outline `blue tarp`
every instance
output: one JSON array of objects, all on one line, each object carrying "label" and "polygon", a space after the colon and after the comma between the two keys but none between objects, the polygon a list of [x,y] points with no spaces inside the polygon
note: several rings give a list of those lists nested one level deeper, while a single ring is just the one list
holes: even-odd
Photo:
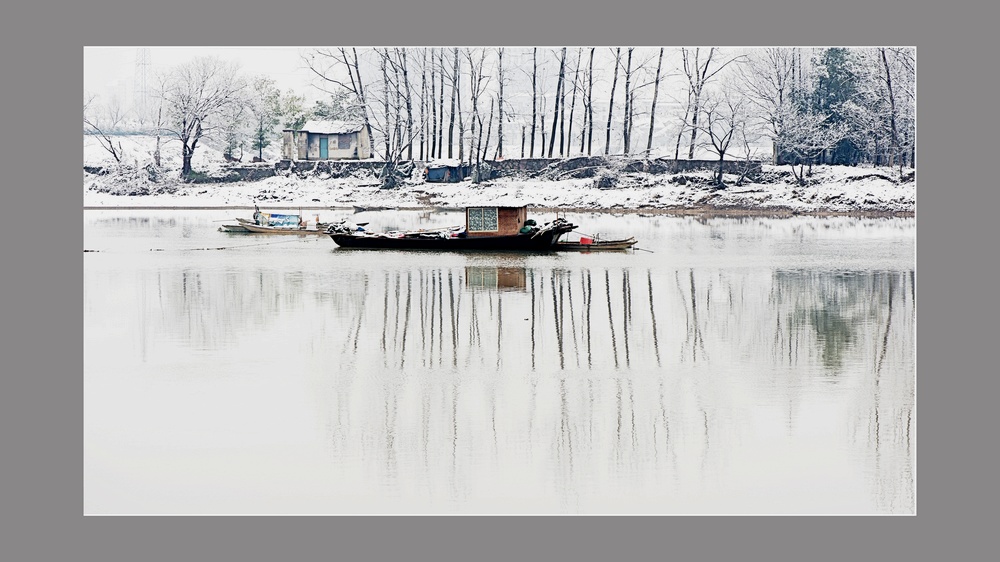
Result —
[{"label": "blue tarp", "polygon": [[298,227],[300,223],[300,215],[296,215],[269,213],[260,213],[259,216],[258,223],[265,226],[282,227]]}]

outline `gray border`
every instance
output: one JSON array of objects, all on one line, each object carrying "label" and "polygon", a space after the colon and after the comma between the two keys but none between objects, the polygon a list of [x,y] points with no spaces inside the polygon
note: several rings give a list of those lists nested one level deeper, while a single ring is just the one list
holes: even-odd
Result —
[{"label": "gray border", "polygon": [[[20,6],[5,18],[4,60],[7,127],[2,141],[10,209],[34,211],[27,235],[13,237],[6,227],[4,260],[21,274],[4,285],[5,337],[4,443],[17,445],[5,458],[5,556],[15,560],[266,560],[322,557],[389,560],[394,556],[447,559],[635,559],[649,556],[722,560],[759,557],[773,560],[914,559],[970,558],[989,537],[981,474],[997,460],[984,454],[985,400],[994,396],[978,381],[955,375],[995,372],[973,353],[994,343],[984,316],[995,272],[957,262],[962,254],[987,263],[996,250],[975,247],[990,236],[973,228],[990,220],[977,214],[993,208],[982,196],[996,198],[994,185],[979,180],[976,166],[991,162],[979,124],[988,119],[986,98],[997,89],[981,87],[968,77],[993,68],[988,45],[970,45],[966,39],[995,37],[996,14],[948,3],[919,6],[899,0],[877,4],[855,0],[808,8],[796,1],[665,5],[625,2],[507,0],[479,10],[460,0],[360,7],[310,1],[304,6],[227,1],[222,7],[199,0],[175,0],[153,9],[122,1],[99,1],[56,9],[50,5]],[[917,45],[919,54],[920,142],[918,265],[920,326],[918,371],[918,516],[898,518],[611,518],[607,517],[463,518],[88,518],[82,517],[81,247],[77,241],[82,229],[79,157],[53,158],[46,155],[80,155],[78,129],[82,45],[147,44],[315,44],[326,39],[342,44],[482,45],[629,44]],[[963,160],[950,159],[955,142],[961,143]],[[958,443],[972,443],[978,451],[958,451]],[[954,109],[958,107],[984,110],[982,115]],[[967,338],[956,327],[973,328]]]}]

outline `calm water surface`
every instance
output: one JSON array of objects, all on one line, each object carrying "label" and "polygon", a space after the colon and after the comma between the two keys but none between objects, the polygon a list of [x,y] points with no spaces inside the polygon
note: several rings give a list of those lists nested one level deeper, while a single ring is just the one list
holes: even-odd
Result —
[{"label": "calm water surface", "polygon": [[[339,250],[330,238],[225,234],[216,230],[232,211],[118,211],[84,211],[84,277],[84,512],[89,513],[322,513],[751,513],[915,513],[915,220],[838,218],[684,218],[569,214],[580,231],[612,238],[636,235],[645,251],[625,253],[527,255]],[[461,213],[367,212],[351,218],[381,229],[460,225]],[[323,211],[322,220],[337,220],[349,212]]]}]

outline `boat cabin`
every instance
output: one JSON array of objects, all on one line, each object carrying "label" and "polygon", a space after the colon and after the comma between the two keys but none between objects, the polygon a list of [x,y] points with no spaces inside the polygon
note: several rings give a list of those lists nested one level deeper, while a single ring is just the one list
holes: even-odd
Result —
[{"label": "boat cabin", "polygon": [[490,236],[506,236],[518,234],[527,219],[527,206],[514,207],[490,206],[488,207],[470,207],[466,209],[466,233],[467,237]]}]

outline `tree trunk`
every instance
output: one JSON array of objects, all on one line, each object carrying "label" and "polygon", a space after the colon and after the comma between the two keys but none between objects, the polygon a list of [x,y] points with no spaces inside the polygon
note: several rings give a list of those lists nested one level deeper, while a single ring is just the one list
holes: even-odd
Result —
[{"label": "tree trunk", "polygon": [[530,157],[534,158],[535,142],[535,137],[537,113],[537,48],[533,48],[533,53],[532,91],[532,119],[530,133]]},{"label": "tree trunk", "polygon": [[[369,140],[369,154],[365,155],[358,154],[360,158],[371,158],[374,154],[374,139],[368,113],[368,104],[364,89],[364,85],[360,71],[360,65],[356,49],[352,49],[354,61],[354,74],[356,78],[356,88],[358,100],[361,107],[363,117],[363,121]],[[345,61],[346,59],[346,52],[341,51]]]},{"label": "tree trunk", "polygon": [[690,113],[691,105],[691,93],[689,89],[688,94],[688,100],[686,106],[685,113],[677,136],[675,148],[675,154],[674,159],[679,161],[679,146],[685,130]]},{"label": "tree trunk", "polygon": [[616,54],[613,79],[609,103],[609,112],[606,130],[606,142],[604,154],[608,155],[610,151],[610,142],[611,128],[613,113],[614,96],[618,75],[618,68],[620,60],[620,47],[616,49]]},{"label": "tree trunk", "polygon": [[694,95],[691,116],[691,137],[688,156],[689,160],[694,160],[694,154],[698,122],[698,116],[700,109],[700,89],[694,93]]},{"label": "tree trunk", "polygon": [[503,104],[504,82],[503,57],[504,49],[500,48],[498,51],[498,86],[499,90],[498,95],[498,134],[497,157],[503,159],[503,131],[504,111]]},{"label": "tree trunk", "polygon": [[456,103],[456,99],[458,87],[458,49],[454,47],[454,60],[452,80],[450,117],[448,131],[448,159],[453,158],[454,134],[455,119]]},{"label": "tree trunk", "polygon": [[405,97],[407,118],[406,125],[406,133],[405,142],[407,149],[407,160],[413,160],[413,155],[412,144],[413,134],[412,129],[413,125],[412,110],[412,92],[408,77],[408,69],[406,49],[400,49],[402,60],[402,72],[406,93]]},{"label": "tree trunk", "polygon": [[587,152],[588,156],[592,156],[593,127],[594,123],[593,118],[593,99],[592,95],[593,87],[593,66],[594,56],[596,48],[591,48],[589,60],[588,81],[588,87],[587,98],[588,102],[587,115],[588,129]]},{"label": "tree trunk", "polygon": [[384,134],[384,142],[385,146],[384,159],[388,162],[390,155],[390,122],[389,99],[389,82],[386,64],[386,55],[381,56],[381,63],[380,65],[383,77],[384,94],[383,105],[385,119]]},{"label": "tree trunk", "polygon": [[436,149],[437,147],[437,97],[435,79],[434,52],[432,47],[431,55],[430,90],[430,96],[429,103],[431,110],[431,119],[429,139],[429,158],[434,159],[437,155]]},{"label": "tree trunk", "polygon": [[438,158],[443,158],[444,126],[444,81],[445,73],[443,48],[438,48],[438,57],[439,63],[438,67],[439,75],[439,109],[438,113],[439,117],[437,137],[438,143],[437,154]]},{"label": "tree trunk", "polygon": [[482,156],[480,160],[486,160],[488,151],[489,145],[490,136],[492,131],[492,125],[494,114],[494,104],[491,98],[491,102],[489,118],[485,136],[485,143],[481,151]]},{"label": "tree trunk", "polygon": [[576,66],[575,66],[573,82],[573,88],[570,109],[568,130],[567,131],[567,156],[569,156],[569,152],[571,152],[573,120],[577,93],[577,83],[582,49],[578,49]]},{"label": "tree trunk", "polygon": [[627,53],[627,64],[625,74],[625,87],[624,92],[625,100],[625,104],[623,116],[623,154],[628,156],[630,149],[630,122],[632,111],[631,105],[632,101],[632,94],[630,87],[632,71],[631,66],[633,48],[628,48]]},{"label": "tree trunk", "polygon": [[154,155],[154,161],[157,168],[161,168],[161,143],[162,115],[162,104],[158,109],[157,121],[156,140]]},{"label": "tree trunk", "polygon": [[664,48],[660,47],[659,56],[654,84],[654,92],[651,106],[650,117],[650,123],[647,142],[646,153],[646,159],[650,158],[653,140],[656,111],[661,70]]},{"label": "tree trunk", "polygon": [[[470,162],[474,162],[478,173],[479,164],[478,160],[481,146],[481,125],[478,110],[478,102],[479,72],[481,72],[481,68],[477,69],[472,60],[471,52],[467,52],[470,64],[470,98],[472,105],[472,109],[470,139]],[[477,125],[479,128],[479,135],[477,138]]]},{"label": "tree trunk", "polygon": [[[403,98],[400,86],[400,78],[398,65],[392,64],[393,69],[395,92],[395,102],[394,106],[395,112],[395,125],[393,129],[395,137],[393,141],[394,148],[393,155],[395,161],[398,152],[398,158],[402,158],[402,148],[403,144],[402,137],[402,112]],[[386,48],[386,57],[388,58],[389,54]]]},{"label": "tree trunk", "polygon": [[456,101],[456,108],[458,115],[458,157],[460,161],[464,161],[464,121],[461,106],[461,99],[459,87],[460,83],[460,63],[458,55],[459,51],[457,47],[454,50],[455,61],[454,65],[456,87],[456,91],[459,92]]},{"label": "tree trunk", "polygon": [[421,72],[420,116],[421,125],[420,125],[419,148],[419,157],[421,161],[425,161],[425,139],[426,125],[428,121],[426,118],[426,101],[427,97],[426,78],[426,67],[427,53],[426,49],[422,49]]},{"label": "tree trunk", "polygon": [[551,137],[549,143],[548,158],[552,158],[553,154],[554,146],[556,135],[556,126],[558,122],[560,109],[560,98],[563,85],[566,47],[563,47],[560,64],[554,103],[552,127],[551,128]]},{"label": "tree trunk", "polygon": [[[899,158],[900,175],[902,175],[903,166],[902,159],[899,155],[899,148],[896,123],[895,117],[896,113],[893,88],[892,87],[891,74],[884,47],[880,51],[886,75],[886,81],[890,106],[891,144],[892,158]],[[894,163],[890,161],[890,166]]]}]

